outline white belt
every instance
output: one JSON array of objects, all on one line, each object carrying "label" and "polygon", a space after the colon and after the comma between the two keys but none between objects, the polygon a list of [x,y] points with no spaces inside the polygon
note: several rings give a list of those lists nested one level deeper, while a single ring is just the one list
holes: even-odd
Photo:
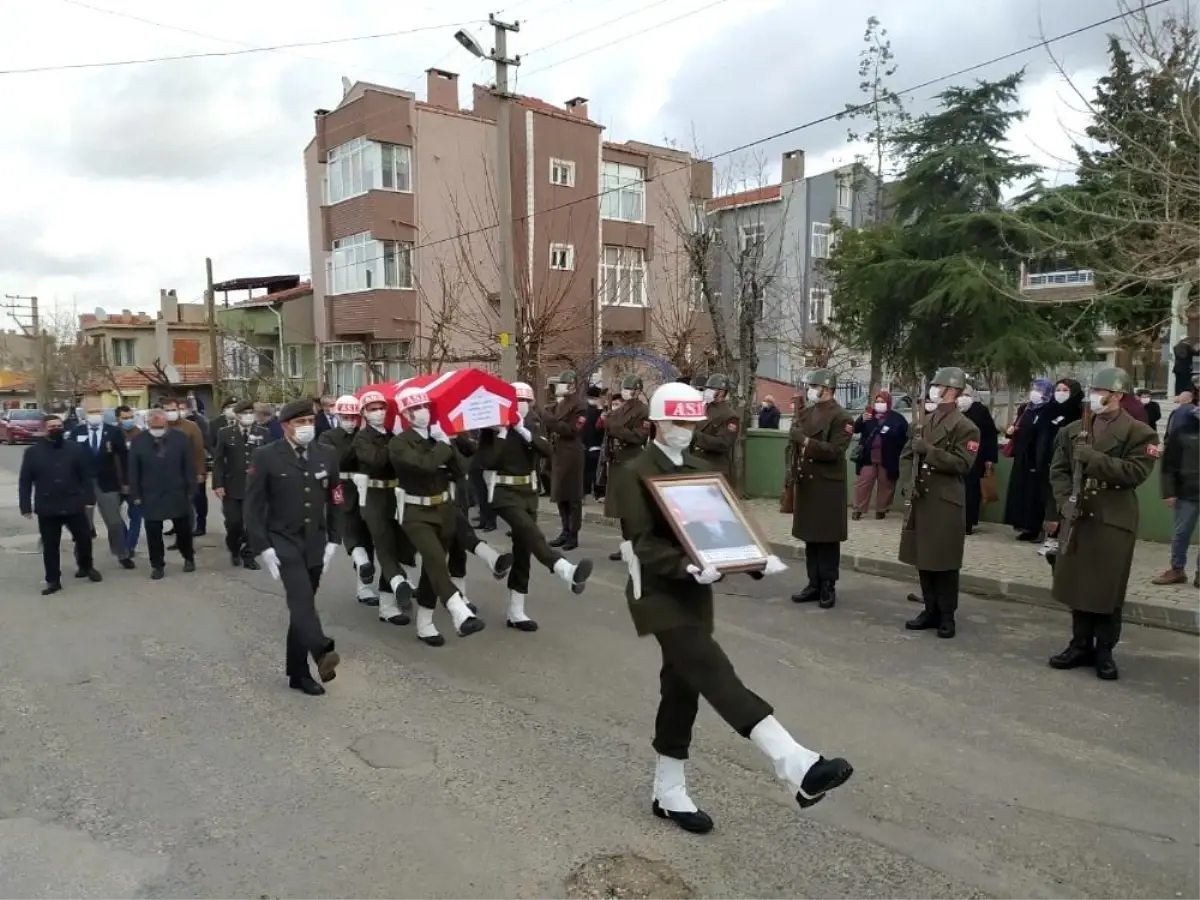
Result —
[{"label": "white belt", "polygon": [[642,595],[642,583],[640,559],[635,555],[632,541],[624,540],[619,546],[622,559],[626,564],[630,576],[632,597],[639,600]]},{"label": "white belt", "polygon": [[531,485],[536,492],[538,488],[536,473],[525,476],[500,476],[493,470],[485,470],[482,475],[487,489],[487,494],[489,503],[493,501],[496,484],[515,486]]},{"label": "white belt", "polygon": [[408,505],[431,507],[432,506],[437,506],[450,501],[452,498],[452,492],[448,490],[437,495],[430,495],[426,496],[405,494],[403,502]]},{"label": "white belt", "polygon": [[531,485],[533,482],[533,475],[516,476],[496,475],[495,483],[500,485],[517,486]]}]

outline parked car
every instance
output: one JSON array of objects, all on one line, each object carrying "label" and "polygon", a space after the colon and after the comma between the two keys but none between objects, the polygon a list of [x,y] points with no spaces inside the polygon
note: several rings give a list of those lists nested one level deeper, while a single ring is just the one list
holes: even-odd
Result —
[{"label": "parked car", "polygon": [[43,413],[36,409],[9,409],[0,414],[0,442],[12,445],[20,443],[29,443],[44,435],[43,420]]}]

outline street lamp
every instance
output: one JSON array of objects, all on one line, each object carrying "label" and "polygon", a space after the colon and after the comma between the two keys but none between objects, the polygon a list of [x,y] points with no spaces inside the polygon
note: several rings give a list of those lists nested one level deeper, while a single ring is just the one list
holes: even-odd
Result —
[{"label": "street lamp", "polygon": [[460,29],[454,35],[455,39],[469,52],[476,57],[481,59],[485,58],[484,50],[471,34],[464,29]]}]

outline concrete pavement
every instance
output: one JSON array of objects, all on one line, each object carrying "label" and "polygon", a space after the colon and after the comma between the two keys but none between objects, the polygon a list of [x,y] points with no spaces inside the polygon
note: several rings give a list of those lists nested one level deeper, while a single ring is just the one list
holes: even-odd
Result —
[{"label": "concrete pavement", "polygon": [[[655,646],[634,637],[623,602],[623,569],[604,560],[616,534],[592,526],[584,539],[598,569],[586,594],[574,598],[546,573],[537,571],[529,608],[543,629],[531,636],[503,628],[503,591],[473,563],[469,589],[489,629],[434,651],[353,601],[350,564],[341,556],[319,602],[345,661],[324,699],[287,691],[281,672],[286,619],[280,587],[264,574],[228,569],[216,535],[201,539],[199,571],[187,577],[173,560],[162,583],[100,556],[103,584],[69,583],[52,599],[38,596],[41,573],[31,526],[16,515],[11,475],[0,479],[0,576],[4,585],[0,650],[0,896],[511,897],[575,896],[1198,897],[1197,640],[1188,635],[1131,626],[1119,651],[1123,680],[1104,684],[1085,672],[1052,673],[1044,660],[1064,642],[1063,617],[1037,607],[964,599],[960,636],[951,643],[902,631],[911,609],[890,581],[850,574],[834,611],[798,608],[785,599],[795,580],[731,579],[719,586],[719,635],[746,682],[769,700],[800,741],[851,758],[858,772],[848,786],[805,815],[795,808],[757,752],[704,708],[697,726],[691,793],[718,821],[709,837],[687,836],[649,816],[650,735],[657,690]],[[16,455],[0,448],[0,467],[11,471]]]}]

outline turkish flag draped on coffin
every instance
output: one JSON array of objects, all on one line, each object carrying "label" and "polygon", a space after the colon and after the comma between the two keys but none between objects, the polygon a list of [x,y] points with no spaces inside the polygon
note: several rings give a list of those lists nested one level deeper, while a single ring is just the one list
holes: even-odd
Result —
[{"label": "turkish flag draped on coffin", "polygon": [[510,384],[496,376],[478,369],[468,368],[439,374],[414,377],[405,381],[402,388],[421,388],[430,397],[432,421],[438,423],[448,435],[482,428],[511,427],[518,423],[516,393]]}]

